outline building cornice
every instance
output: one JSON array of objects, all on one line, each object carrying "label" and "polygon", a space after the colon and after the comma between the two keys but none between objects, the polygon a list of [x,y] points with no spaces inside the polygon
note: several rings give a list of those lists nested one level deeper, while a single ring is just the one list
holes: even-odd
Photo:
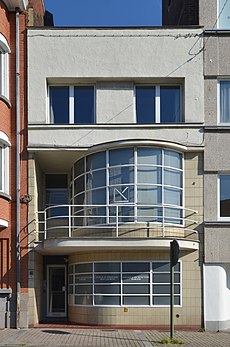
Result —
[{"label": "building cornice", "polygon": [[22,11],[25,11],[28,5],[28,0],[3,0],[3,1],[7,7],[9,11],[15,11],[16,8],[18,8]]}]

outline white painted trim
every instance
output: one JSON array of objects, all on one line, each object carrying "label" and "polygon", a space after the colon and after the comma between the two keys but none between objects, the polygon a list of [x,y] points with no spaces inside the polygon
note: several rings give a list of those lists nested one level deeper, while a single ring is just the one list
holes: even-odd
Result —
[{"label": "white painted trim", "polygon": [[9,224],[8,221],[1,219],[0,220],[0,227],[2,227],[7,228]]},{"label": "white painted trim", "polygon": [[0,131],[0,142],[4,143],[6,146],[11,146],[11,144],[8,137],[4,132]]},{"label": "white painted trim", "polygon": [[[83,251],[94,251],[103,249],[108,251],[109,250],[120,250],[124,251],[131,250],[142,250],[140,251],[149,250],[165,250],[169,251],[170,247],[170,243],[174,239],[146,239],[146,240],[138,238],[134,240],[123,239],[125,240],[117,239],[98,239],[76,239],[64,238],[62,239],[46,239],[43,243],[39,243],[35,246],[35,250],[42,254],[49,255],[55,255],[70,254],[74,252]],[[180,250],[194,251],[199,249],[199,242],[197,241],[177,240],[179,244]]]},{"label": "white painted trim", "polygon": [[3,0],[8,9],[8,10],[13,11],[15,12],[16,8],[18,8],[22,11],[25,11],[28,5],[28,0]]},{"label": "white painted trim", "polygon": [[72,85],[70,86],[69,87],[69,122],[70,124],[74,124],[74,86]]},{"label": "white painted trim", "polygon": [[6,36],[3,36],[0,32],[0,46],[3,50],[5,53],[11,53],[11,51],[7,41],[5,37]]},{"label": "white painted trim", "polygon": [[155,123],[161,123],[160,106],[160,85],[156,85],[155,88]]}]

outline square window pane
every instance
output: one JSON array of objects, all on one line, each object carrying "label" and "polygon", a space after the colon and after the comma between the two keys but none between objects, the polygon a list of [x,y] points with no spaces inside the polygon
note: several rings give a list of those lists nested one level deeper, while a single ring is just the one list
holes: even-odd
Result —
[{"label": "square window pane", "polygon": [[98,170],[100,171],[95,171],[91,172],[86,175],[86,190],[94,188],[103,187],[106,185],[106,171],[104,170]]},{"label": "square window pane", "polygon": [[120,294],[121,292],[121,287],[120,285],[116,285],[112,284],[114,285],[95,285],[94,288],[94,293],[97,294]]},{"label": "square window pane", "polygon": [[161,86],[160,89],[160,122],[163,123],[177,123],[181,122],[181,108],[180,91],[180,87],[178,86]]},{"label": "square window pane", "polygon": [[[161,285],[153,285],[153,293],[156,294],[170,294],[170,284],[164,284],[166,285],[159,284]],[[180,294],[180,285],[176,284],[174,286],[174,293],[176,294]]]},{"label": "square window pane", "polygon": [[150,274],[148,273],[130,273],[124,274],[123,272],[122,277],[123,284],[124,283],[149,283],[150,278]]},{"label": "square window pane", "polygon": [[167,204],[171,205],[182,206],[182,190],[181,190],[174,188],[165,188],[164,191],[164,203]]},{"label": "square window pane", "polygon": [[168,150],[165,150],[164,153],[164,165],[167,166],[174,168],[182,169],[182,154],[180,153]]},{"label": "square window pane", "polygon": [[152,264],[152,268],[153,272],[170,272],[170,263],[168,262],[153,262]]},{"label": "square window pane", "polygon": [[94,101],[94,87],[92,86],[80,86],[78,87],[74,87],[74,123],[77,124],[93,124],[94,122],[94,108],[95,110]]},{"label": "square window pane", "polygon": [[97,272],[120,272],[120,265],[122,264],[118,263],[95,263],[94,266],[94,271]]},{"label": "square window pane", "polygon": [[137,148],[137,162],[138,164],[161,165],[162,161],[161,149],[145,147],[141,147]]},{"label": "square window pane", "polygon": [[164,169],[164,184],[167,185],[178,187],[182,188],[182,172],[180,171],[175,170],[171,169]]},{"label": "square window pane", "polygon": [[93,286],[91,285],[76,285],[75,288],[75,294],[92,294],[93,292]]},{"label": "square window pane", "polygon": [[168,273],[154,273],[153,276],[153,283],[170,283],[170,274]]},{"label": "square window pane", "polygon": [[161,168],[156,168],[149,166],[138,166],[137,171],[137,181],[138,183],[153,184],[160,184],[162,183],[161,172]]},{"label": "square window pane", "polygon": [[150,271],[150,265],[149,263],[141,262],[123,262],[122,265],[122,271],[125,272],[145,272]]},{"label": "square window pane", "polygon": [[126,184],[133,183],[134,179],[134,170],[133,166],[127,166],[123,167],[118,167],[110,168],[109,171],[109,181],[110,185],[121,184]]},{"label": "square window pane", "polygon": [[75,267],[75,271],[76,275],[78,273],[85,273],[92,272],[93,268],[91,263],[87,263],[83,264],[76,264]]},{"label": "square window pane", "polygon": [[121,277],[120,279],[120,274],[116,274],[110,273],[111,274],[102,273],[100,274],[94,274],[94,282],[97,283],[120,283]]},{"label": "square window pane", "polygon": [[94,154],[87,157],[86,160],[86,170],[88,171],[98,169],[107,167],[106,166],[106,152],[97,152],[99,153],[94,153]]},{"label": "square window pane", "polygon": [[149,294],[150,292],[150,286],[148,285],[123,285],[123,294]]},{"label": "square window pane", "polygon": [[[153,272],[170,272],[170,263],[168,262],[153,262],[152,264],[152,268]],[[180,270],[180,262],[179,262],[175,265],[174,270],[174,271],[179,272]]]},{"label": "square window pane", "polygon": [[138,207],[137,210],[137,222],[157,222],[161,223],[162,221],[162,209],[161,207],[157,208],[145,207]]},{"label": "square window pane", "polygon": [[150,305],[150,297],[148,296],[123,296],[123,305],[137,305],[139,306]]},{"label": "square window pane", "polygon": [[221,81],[220,84],[220,122],[223,123],[230,123],[230,81]]},{"label": "square window pane", "polygon": [[112,166],[122,165],[129,164],[133,164],[134,162],[134,152],[133,148],[121,148],[123,149],[118,149],[110,150],[109,153],[109,165]]},{"label": "square window pane", "polygon": [[56,124],[65,124],[69,123],[69,87],[65,86],[58,86],[53,87],[50,87],[49,91],[50,103],[50,122]]},{"label": "square window pane", "polygon": [[161,204],[162,192],[162,187],[160,186],[155,187],[151,186],[140,186],[140,184],[137,188],[137,201],[139,205],[152,205]]},{"label": "square window pane", "polygon": [[75,283],[77,284],[92,283],[92,281],[93,279],[91,274],[82,274],[80,275],[76,275],[75,278]]},{"label": "square window pane", "polygon": [[92,305],[93,303],[92,296],[88,295],[82,296],[84,295],[78,295],[80,296],[76,295],[78,296],[75,295],[74,300],[74,304],[85,305]]},{"label": "square window pane", "polygon": [[155,123],[155,87],[153,86],[137,86],[136,89],[136,122],[140,124]]},{"label": "square window pane", "polygon": [[153,296],[153,305],[170,305],[170,296]]},{"label": "square window pane", "polygon": [[220,177],[220,217],[230,217],[230,175],[223,175],[221,176]]},{"label": "square window pane", "polygon": [[95,295],[94,298],[94,304],[97,305],[120,305],[120,296],[107,296],[99,295]]}]

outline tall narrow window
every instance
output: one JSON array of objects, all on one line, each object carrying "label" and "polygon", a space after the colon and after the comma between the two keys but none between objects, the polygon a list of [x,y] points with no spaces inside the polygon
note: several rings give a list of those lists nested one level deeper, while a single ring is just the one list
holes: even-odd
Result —
[{"label": "tall narrow window", "polygon": [[230,175],[220,175],[219,180],[220,192],[219,190],[220,200],[220,217],[223,218],[230,218]]},{"label": "tall narrow window", "polygon": [[48,216],[55,216],[64,217],[68,215],[68,207],[62,205],[66,205],[68,204],[68,200],[67,175],[65,174],[47,174],[46,177],[46,208],[48,208],[47,213],[48,211]]},{"label": "tall narrow window", "polygon": [[5,38],[1,33],[0,35],[0,95],[5,97],[5,98],[9,99],[9,92],[8,88],[9,80],[8,58],[8,56],[9,52],[10,54],[10,49]]},{"label": "tall narrow window", "polygon": [[95,121],[95,95],[93,86],[49,86],[49,115],[50,123],[57,124],[93,124]]},{"label": "tall narrow window", "polygon": [[161,86],[157,85],[155,86],[136,86],[136,119],[137,123],[142,124],[165,123],[180,123],[182,120],[181,95],[181,87],[178,85],[167,85]]},{"label": "tall narrow window", "polygon": [[10,144],[8,138],[4,133],[0,131],[0,192],[2,193],[9,194],[9,183],[8,185],[9,179],[9,148]]},{"label": "tall narrow window", "polygon": [[230,123],[230,81],[226,81],[220,81],[220,123]]}]

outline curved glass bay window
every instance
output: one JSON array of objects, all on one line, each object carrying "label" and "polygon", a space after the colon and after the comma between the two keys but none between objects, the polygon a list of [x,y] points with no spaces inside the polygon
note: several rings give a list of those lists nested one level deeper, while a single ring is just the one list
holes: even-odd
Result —
[{"label": "curved glass bay window", "polygon": [[150,222],[182,224],[183,188],[183,157],[181,153],[172,150],[149,147],[137,147],[133,148],[125,148],[113,149],[93,154],[81,159],[75,163],[73,171],[72,188],[72,205],[81,205],[75,208],[75,225],[88,225],[109,223],[138,222]]},{"label": "curved glass bay window", "polygon": [[[69,287],[70,301],[72,305],[109,306],[166,306],[170,305],[170,264],[166,261],[142,262],[111,262],[107,263],[103,262],[73,264],[69,266]],[[181,286],[181,261],[175,266],[174,279],[174,301],[177,306],[182,305],[181,298],[182,289]]]}]

